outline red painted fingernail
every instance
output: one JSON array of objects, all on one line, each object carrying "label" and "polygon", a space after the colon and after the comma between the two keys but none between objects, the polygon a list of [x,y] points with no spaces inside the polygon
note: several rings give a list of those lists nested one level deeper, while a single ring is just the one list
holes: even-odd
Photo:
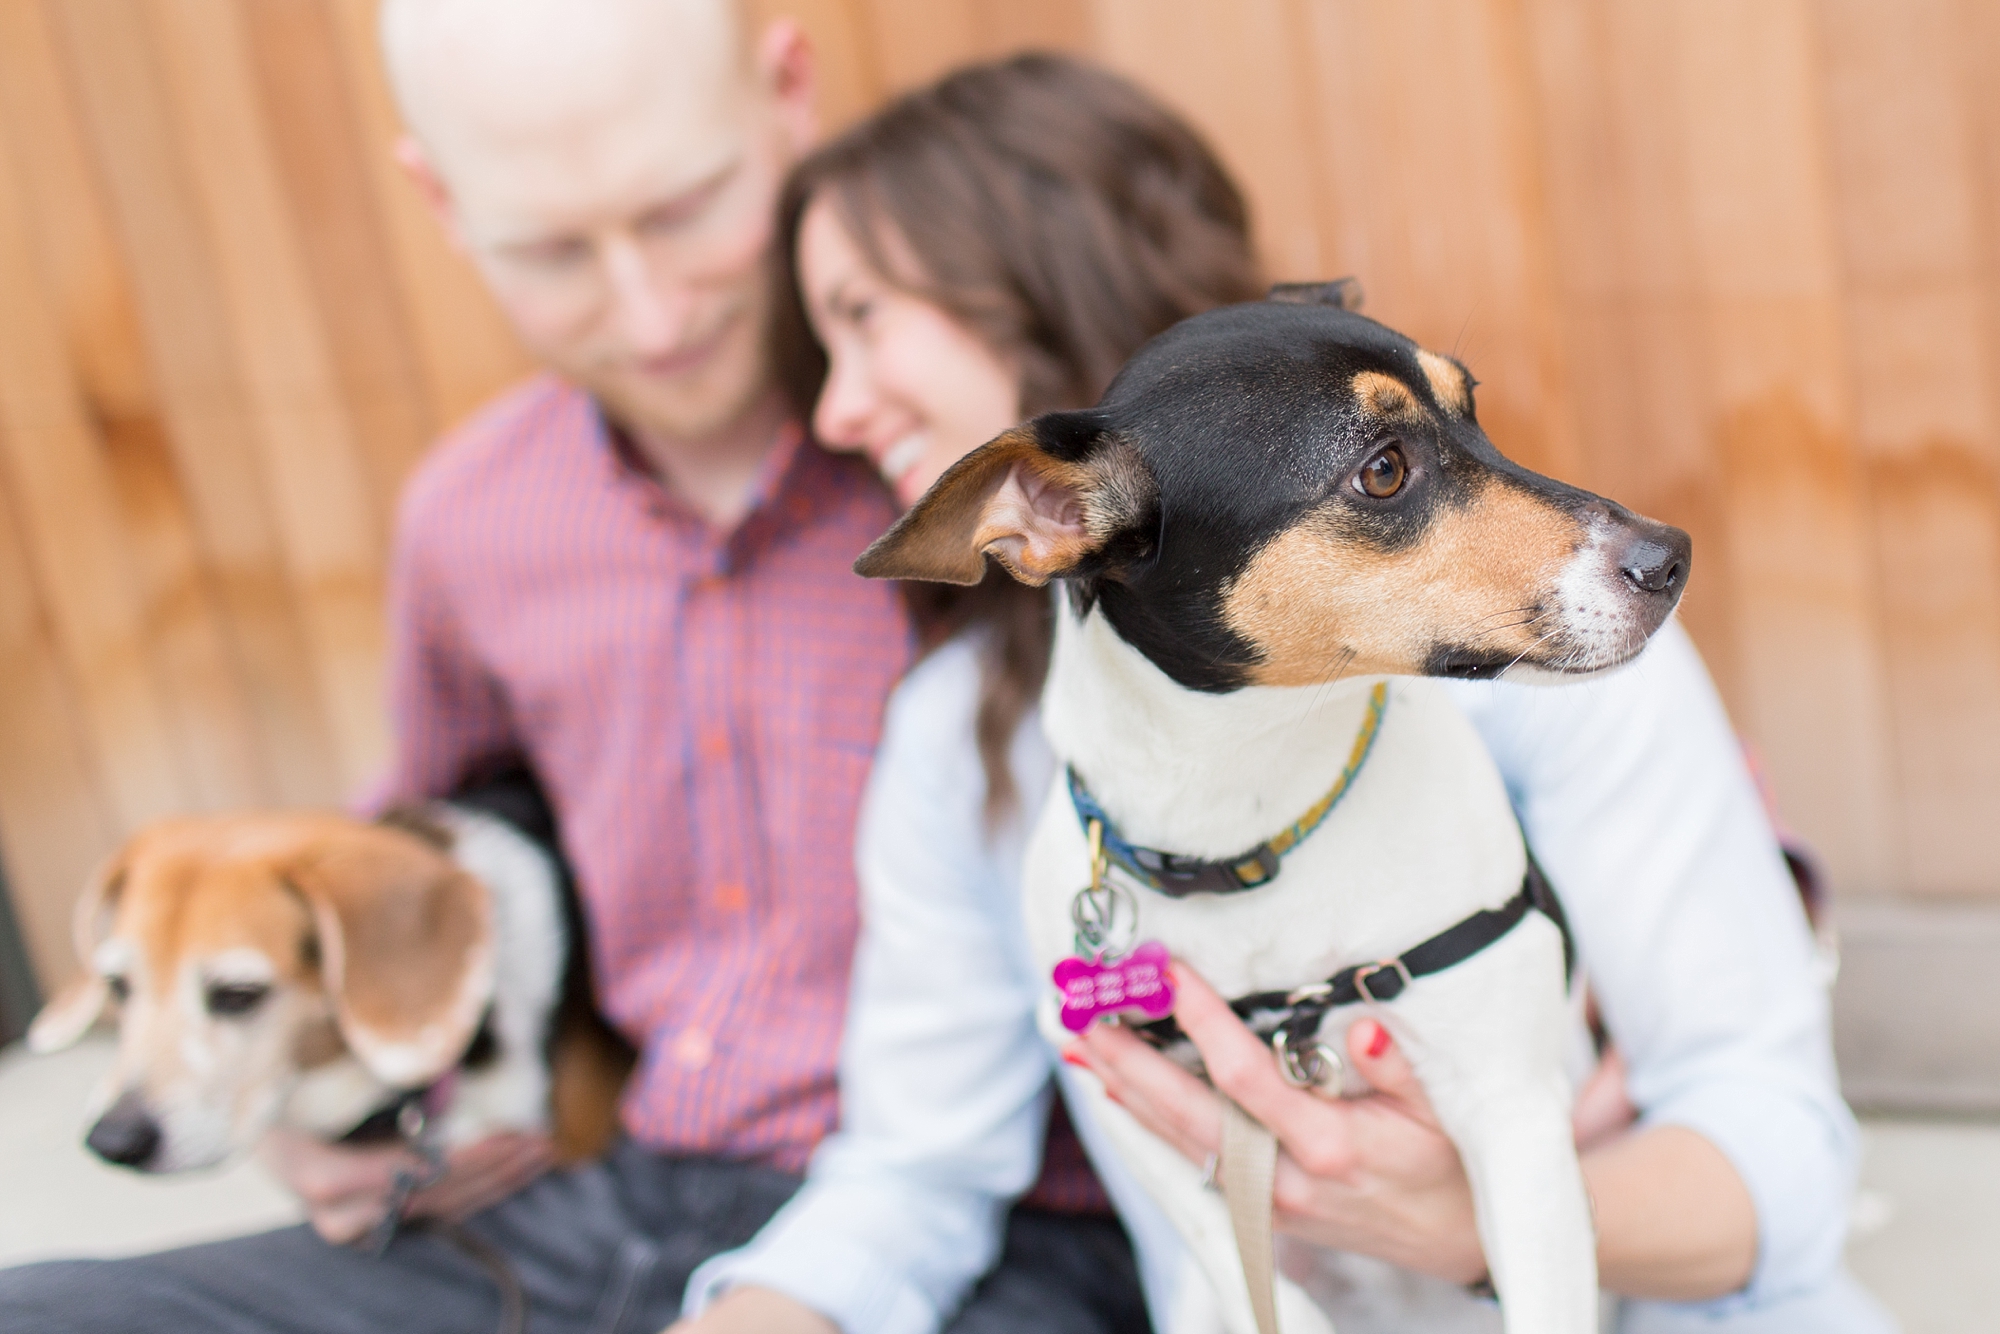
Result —
[{"label": "red painted fingernail", "polygon": [[1371,1059],[1381,1057],[1387,1050],[1391,1041],[1391,1036],[1388,1030],[1378,1022],[1375,1026],[1375,1031],[1366,1048],[1366,1055]]},{"label": "red painted fingernail", "polygon": [[1064,1063],[1080,1068],[1089,1069],[1089,1062],[1074,1046],[1064,1049],[1061,1053],[1061,1058]]}]

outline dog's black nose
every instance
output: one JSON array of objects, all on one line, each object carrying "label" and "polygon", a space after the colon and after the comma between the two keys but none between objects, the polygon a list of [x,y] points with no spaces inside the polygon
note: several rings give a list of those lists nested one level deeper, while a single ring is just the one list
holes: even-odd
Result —
[{"label": "dog's black nose", "polygon": [[145,1109],[137,1093],[128,1091],[111,1106],[90,1130],[86,1138],[86,1146],[107,1161],[119,1165],[136,1168],[144,1168],[157,1153],[161,1142],[160,1126]]},{"label": "dog's black nose", "polygon": [[1661,526],[1657,530],[1637,536],[1620,556],[1619,567],[1626,579],[1643,592],[1656,595],[1677,593],[1686,580],[1691,550],[1690,540],[1682,530]]}]

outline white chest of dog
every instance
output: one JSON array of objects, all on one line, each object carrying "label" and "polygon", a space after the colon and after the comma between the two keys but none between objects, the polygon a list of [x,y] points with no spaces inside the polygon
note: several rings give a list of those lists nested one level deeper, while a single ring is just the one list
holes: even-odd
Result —
[{"label": "white chest of dog", "polygon": [[[1574,676],[1617,666],[1637,653],[1678,602],[1690,563],[1686,535],[1508,462],[1480,431],[1465,369],[1344,308],[1341,285],[1295,288],[1188,320],[1141,349],[1094,410],[1046,414],[959,461],[856,565],[864,575],[976,583],[990,554],[1023,582],[1068,585],[1042,708],[1050,743],[1079,784],[1058,780],[1028,849],[1024,890],[1031,943],[1045,967],[1075,952],[1074,902],[1094,876],[1083,812],[1119,845],[1138,925],[1121,944],[1157,939],[1230,998],[1275,993],[1292,1051],[1370,1011],[1394,1033],[1467,1167],[1480,1233],[1509,1334],[1591,1334],[1598,1319],[1593,1234],[1569,1123],[1565,945],[1492,762],[1464,717],[1425,677]],[[1202,1185],[1200,1170],[1100,1096],[1090,1110],[1200,1258],[1232,1334],[1314,1334],[1329,1322],[1296,1285],[1245,1282],[1270,1272],[1268,1174],[1260,1213],[1224,1154],[1230,1206]],[[1226,1109],[1237,1147],[1271,1149],[1269,1134]],[[1358,748],[1378,683],[1390,677],[1373,745]],[[1367,758],[1322,822],[1314,817],[1362,749]]]},{"label": "white chest of dog", "polygon": [[[1499,776],[1481,741],[1453,702],[1430,681],[1392,680],[1378,735],[1351,785],[1322,825],[1287,854],[1275,879],[1242,893],[1169,897],[1120,877],[1139,906],[1135,937],[1159,940],[1227,997],[1288,991],[1403,952],[1482,910],[1500,908],[1522,891],[1527,852]],[[1345,1051],[1345,1027],[1367,1014],[1383,1022],[1413,1064],[1472,1178],[1496,1288],[1506,1293],[1509,1329],[1589,1332],[1597,1327],[1594,1240],[1570,1131],[1571,1088],[1565,1066],[1570,1013],[1561,930],[1544,914],[1529,913],[1499,939],[1450,969],[1415,980],[1389,1003],[1335,1008],[1319,1030],[1333,1051]],[[1375,681],[1350,678],[1322,688],[1253,687],[1220,697],[1181,690],[1095,617],[1062,620],[1043,709],[1050,741],[1132,843],[1220,861],[1264,841],[1318,801],[1347,763]],[[1191,1245],[1235,1334],[1257,1329],[1228,1207],[1198,1169],[1100,1094],[1089,1111]],[[1023,882],[1031,945],[1044,972],[1076,950],[1070,905],[1091,874],[1090,850],[1066,781],[1056,782],[1029,846]],[[1332,1329],[1300,1287],[1278,1280],[1278,1322],[1286,1334]],[[1051,991],[1041,1017],[1051,1039],[1066,1041]]]}]

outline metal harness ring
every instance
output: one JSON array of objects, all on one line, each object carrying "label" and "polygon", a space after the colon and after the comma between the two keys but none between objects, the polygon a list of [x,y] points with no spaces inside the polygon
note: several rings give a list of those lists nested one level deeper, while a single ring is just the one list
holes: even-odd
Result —
[{"label": "metal harness ring", "polygon": [[1316,1039],[1297,1047],[1293,1047],[1288,1027],[1279,1027],[1271,1038],[1271,1045],[1282,1077],[1289,1086],[1303,1089],[1326,1088],[1338,1091],[1344,1076],[1344,1063],[1338,1053],[1327,1044]]}]

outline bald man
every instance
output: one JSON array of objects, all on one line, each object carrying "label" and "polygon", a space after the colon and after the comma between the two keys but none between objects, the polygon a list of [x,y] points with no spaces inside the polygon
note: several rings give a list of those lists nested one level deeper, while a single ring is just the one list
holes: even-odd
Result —
[{"label": "bald man", "polygon": [[[71,1261],[0,1272],[0,1330],[327,1334],[406,1328],[484,1334],[524,1316],[534,1334],[659,1330],[677,1317],[688,1275],[706,1257],[743,1245],[795,1191],[808,1155],[836,1120],[835,1063],[856,926],[851,834],[885,699],[910,656],[910,633],[892,589],[851,576],[851,561],[894,515],[873,473],[812,445],[774,375],[773,210],[784,171],[814,136],[812,54],[797,25],[781,19],[750,40],[729,0],[385,0],[383,51],[410,130],[400,161],[546,372],[495,401],[436,447],[409,483],[398,520],[391,598],[396,759],[377,801],[441,795],[495,767],[526,760],[550,793],[583,903],[601,1007],[641,1053],[620,1111],[626,1135],[605,1165],[553,1174],[540,1137],[508,1135],[459,1151],[444,1179],[407,1202],[405,1227],[379,1259],[348,1245],[384,1217],[402,1150],[336,1147],[275,1133],[267,1158],[306,1203],[311,1226],[122,1261]],[[868,1296],[849,1256],[821,1278],[842,1291],[849,1334],[882,1326],[853,1312],[896,1309],[898,1329],[1105,1331],[1145,1327],[1129,1250],[1112,1220],[1020,1212],[1001,1265],[956,1314]],[[807,1301],[743,1286],[708,1307],[700,1329],[826,1334],[837,1327]]]}]

